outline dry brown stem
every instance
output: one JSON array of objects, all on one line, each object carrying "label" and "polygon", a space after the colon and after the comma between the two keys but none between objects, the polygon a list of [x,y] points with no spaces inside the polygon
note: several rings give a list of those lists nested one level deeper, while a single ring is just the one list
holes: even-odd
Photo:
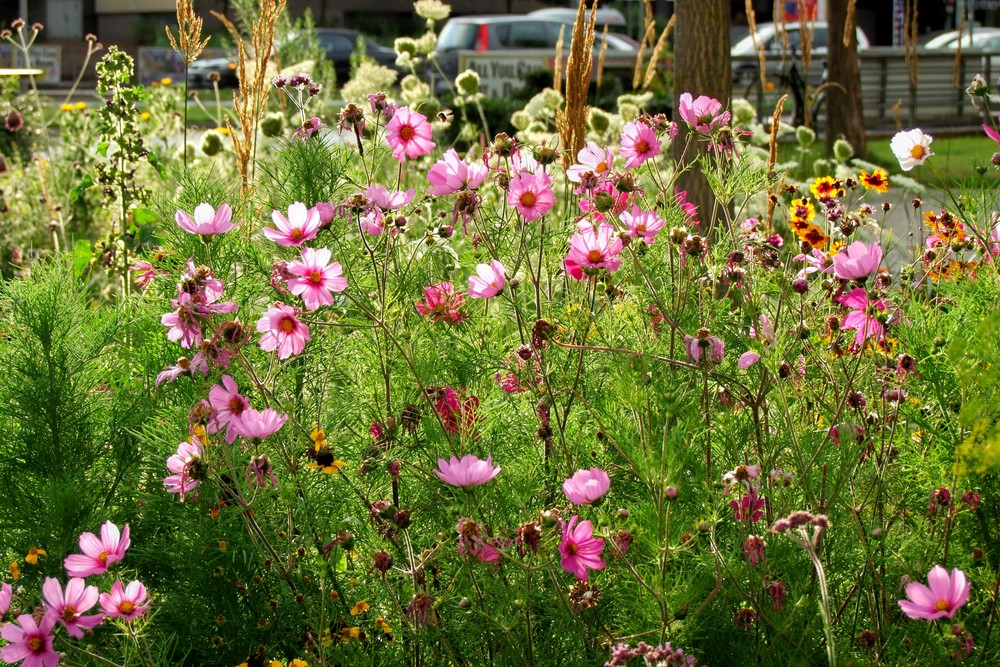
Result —
[{"label": "dry brown stem", "polygon": [[562,55],[564,43],[565,24],[560,26],[559,36],[556,45],[556,57],[554,66],[553,87],[556,91],[561,91],[562,87],[563,60]]}]

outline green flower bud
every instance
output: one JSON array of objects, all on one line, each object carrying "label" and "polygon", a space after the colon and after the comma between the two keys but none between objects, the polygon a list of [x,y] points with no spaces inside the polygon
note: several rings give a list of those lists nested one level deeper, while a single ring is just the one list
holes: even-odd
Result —
[{"label": "green flower bud", "polygon": [[806,126],[800,126],[796,128],[796,140],[800,147],[807,148],[811,146],[816,141],[816,134],[814,130]]},{"label": "green flower bud", "polygon": [[853,156],[854,150],[850,143],[841,138],[835,141],[833,147],[833,153],[836,160],[840,162],[845,162]]}]

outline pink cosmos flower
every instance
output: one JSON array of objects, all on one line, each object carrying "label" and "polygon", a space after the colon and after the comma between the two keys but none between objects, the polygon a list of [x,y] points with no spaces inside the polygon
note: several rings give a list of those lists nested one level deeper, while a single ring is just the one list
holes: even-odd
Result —
[{"label": "pink cosmos flower", "polygon": [[508,193],[508,204],[516,208],[527,223],[539,219],[549,211],[555,204],[555,196],[551,188],[551,179],[546,173],[538,173],[522,172],[510,181]]},{"label": "pink cosmos flower", "polygon": [[300,354],[304,349],[306,342],[310,340],[310,333],[308,327],[297,319],[298,309],[284,304],[278,304],[273,308],[267,310],[257,322],[257,331],[264,334],[260,341],[260,347],[265,351],[272,351],[277,350],[279,359],[283,360],[293,355]]},{"label": "pink cosmos flower", "polygon": [[457,392],[450,387],[442,387],[437,390],[439,394],[434,406],[446,433],[474,439],[478,438],[476,426],[480,419],[478,413],[479,399],[474,395],[466,395],[465,391]]},{"label": "pink cosmos flower", "polygon": [[45,613],[55,616],[66,628],[68,635],[77,638],[82,638],[85,630],[89,630],[103,622],[103,616],[99,614],[87,616],[81,616],[81,612],[85,612],[98,603],[99,593],[97,586],[85,586],[84,579],[75,577],[68,581],[64,592],[58,580],[50,577],[45,580],[42,589],[45,605],[49,610]]},{"label": "pink cosmos flower", "polygon": [[573,574],[579,579],[588,581],[588,569],[599,570],[603,569],[606,565],[601,556],[604,546],[604,540],[593,537],[593,527],[589,519],[578,523],[579,517],[575,514],[568,524],[564,524],[562,530],[562,537],[559,549],[561,556],[561,566],[565,571]]},{"label": "pink cosmos flower", "polygon": [[437,145],[431,140],[432,134],[432,127],[425,116],[406,107],[401,107],[395,113],[385,128],[386,138],[392,149],[393,157],[402,163],[407,158],[413,159],[429,153]]},{"label": "pink cosmos flower", "polygon": [[416,303],[416,308],[418,312],[427,317],[433,322],[446,322],[450,324],[457,324],[465,321],[465,316],[460,310],[463,303],[463,297],[460,292],[456,292],[454,286],[449,281],[436,284],[429,285],[424,288],[424,301]]},{"label": "pink cosmos flower", "polygon": [[140,260],[131,265],[129,269],[136,274],[133,283],[140,289],[144,289],[150,285],[157,276],[169,275],[169,272],[163,269],[156,268],[153,264],[147,261]]},{"label": "pink cosmos flower", "polygon": [[883,256],[883,252],[878,242],[873,242],[869,247],[860,241],[856,241],[841,249],[833,258],[833,272],[839,278],[847,280],[860,280],[864,279],[877,270]]},{"label": "pink cosmos flower", "polygon": [[515,176],[524,173],[538,173],[542,171],[542,167],[531,153],[517,150],[511,156],[511,163],[512,171]]},{"label": "pink cosmos flower", "polygon": [[506,284],[505,269],[499,261],[494,259],[490,264],[477,264],[476,269],[476,275],[470,276],[468,293],[471,298],[491,298],[499,294]]},{"label": "pink cosmos flower", "polygon": [[196,437],[192,437],[190,442],[186,441],[179,443],[176,453],[167,459],[166,465],[169,471],[174,474],[167,476],[164,480],[164,484],[168,493],[179,493],[182,503],[186,494],[194,489],[199,483],[202,473],[202,459],[204,452],[201,441]]},{"label": "pink cosmos flower", "polygon": [[301,295],[308,310],[316,310],[322,305],[329,305],[334,302],[331,292],[340,292],[347,288],[347,280],[342,275],[342,266],[337,262],[330,262],[332,252],[326,248],[317,249],[303,248],[301,252],[302,261],[294,261],[287,265],[287,272],[295,277],[288,279],[288,288],[292,294]]},{"label": "pink cosmos flower", "polygon": [[611,174],[611,170],[614,160],[614,153],[611,147],[601,148],[595,141],[589,141],[585,147],[580,150],[577,156],[577,163],[569,167],[566,173],[568,180],[575,183],[579,183],[583,174],[590,172],[600,181],[607,180]]},{"label": "pink cosmos flower", "polygon": [[710,355],[704,358],[716,364],[721,364],[724,357],[725,348],[724,343],[719,337],[709,335],[707,330],[699,330],[696,336],[685,335],[684,339],[685,345],[692,363],[699,364],[702,360],[703,352],[707,350]]},{"label": "pink cosmos flower", "polygon": [[840,329],[856,329],[856,335],[851,347],[852,352],[859,352],[864,346],[866,340],[873,339],[878,343],[884,341],[885,336],[884,313],[887,305],[884,299],[870,300],[867,291],[862,288],[856,288],[847,294],[836,298],[838,302],[852,309],[844,318]]},{"label": "pink cosmos flower", "polygon": [[360,219],[360,225],[362,230],[366,233],[372,236],[379,236],[384,232],[385,220],[384,213],[379,209],[374,207],[367,210]]},{"label": "pink cosmos flower", "polygon": [[643,122],[629,122],[623,129],[621,139],[620,154],[626,159],[625,168],[636,168],[646,161],[659,155],[662,145],[657,136],[656,130]]},{"label": "pink cosmos flower", "polygon": [[287,421],[288,416],[268,407],[261,411],[248,407],[238,416],[231,417],[230,426],[236,435],[250,440],[261,441],[277,432]]},{"label": "pink cosmos flower", "polygon": [[139,580],[134,580],[124,587],[121,581],[116,581],[112,586],[111,592],[100,594],[100,604],[106,615],[111,618],[120,618],[126,621],[131,621],[146,613],[150,606],[147,600],[147,592],[145,587]]},{"label": "pink cosmos flower", "polygon": [[652,245],[655,239],[656,234],[663,228],[665,221],[658,216],[654,211],[647,212],[643,211],[637,206],[633,205],[631,212],[627,211],[621,213],[620,219],[628,228],[627,236],[634,238],[640,238],[648,245]]},{"label": "pink cosmos flower", "polygon": [[469,454],[459,459],[453,455],[448,461],[442,458],[438,458],[438,467],[434,472],[437,477],[445,483],[455,487],[469,488],[481,485],[493,479],[501,470],[501,466],[493,466],[491,455],[484,461],[473,455]]},{"label": "pink cosmos flower", "polygon": [[263,232],[268,239],[285,247],[300,246],[307,241],[315,238],[320,227],[321,221],[319,213],[315,208],[307,208],[302,202],[295,202],[288,207],[288,218],[278,210],[272,211],[272,220],[276,229],[264,227]]},{"label": "pink cosmos flower", "polygon": [[456,150],[452,148],[447,151],[442,158],[428,171],[428,180],[432,187],[426,191],[430,194],[440,196],[452,194],[464,189],[475,190],[483,183],[489,172],[487,167],[477,162],[469,164],[460,158]]},{"label": "pink cosmos flower", "polygon": [[0,635],[8,644],[0,649],[0,659],[9,664],[21,662],[23,667],[56,667],[60,661],[60,655],[53,650],[53,630],[57,618],[46,613],[38,623],[30,614],[21,614],[15,622],[4,623],[0,629]]},{"label": "pink cosmos flower", "polygon": [[944,617],[953,618],[955,612],[968,601],[971,585],[963,571],[956,568],[949,572],[939,565],[935,565],[928,575],[929,587],[919,582],[911,582],[907,584],[905,592],[908,599],[898,601],[900,608],[911,619],[935,620]]},{"label": "pink cosmos flower", "polygon": [[366,188],[364,195],[370,205],[379,209],[383,212],[399,210],[412,201],[415,195],[414,189],[410,188],[405,191],[391,191],[384,187],[377,185],[371,185]]},{"label": "pink cosmos flower", "polygon": [[13,592],[11,585],[5,582],[0,582],[0,620],[6,614],[9,609],[12,599]]},{"label": "pink cosmos flower", "polygon": [[213,385],[209,391],[209,402],[214,412],[213,418],[209,425],[209,431],[214,433],[223,428],[227,427],[226,441],[230,444],[235,441],[236,435],[231,421],[249,407],[249,401],[239,393],[237,384],[229,375],[222,375],[222,385]]},{"label": "pink cosmos flower", "polygon": [[575,505],[580,505],[594,503],[606,494],[610,486],[610,479],[607,473],[599,468],[595,467],[588,470],[584,469],[578,470],[570,477],[565,480],[562,486],[564,492],[568,499]]},{"label": "pink cosmos flower", "polygon": [[100,540],[91,532],[83,532],[79,538],[79,546],[83,554],[74,554],[67,557],[63,563],[68,575],[72,577],[83,577],[102,574],[107,571],[110,566],[122,560],[126,551],[130,545],[129,526],[125,525],[122,531],[113,523],[109,520],[100,529]]},{"label": "pink cosmos flower", "polygon": [[997,142],[999,148],[1000,146],[1000,133],[988,124],[983,124],[983,129],[987,137]]},{"label": "pink cosmos flower", "polygon": [[730,119],[729,111],[722,112],[722,103],[715,99],[703,95],[693,100],[691,93],[685,92],[680,97],[678,111],[684,121],[693,129],[703,134],[710,134],[716,127],[728,123]]},{"label": "pink cosmos flower", "polygon": [[765,498],[760,496],[758,487],[754,486],[750,486],[747,493],[742,496],[739,500],[731,500],[729,504],[734,512],[734,519],[738,521],[742,521],[748,524],[758,522],[763,516],[765,507],[767,502]]},{"label": "pink cosmos flower", "polygon": [[603,268],[610,272],[617,270],[622,261],[619,255],[623,248],[623,244],[611,225],[604,223],[600,224],[596,232],[593,226],[587,223],[580,223],[579,227],[580,231],[570,238],[570,250],[564,262],[567,273],[572,277],[578,280],[583,280],[585,273],[592,275],[595,270]]},{"label": "pink cosmos flower", "polygon": [[196,234],[205,237],[224,233],[230,231],[234,226],[231,220],[232,210],[228,204],[222,204],[217,211],[209,203],[202,203],[195,208],[193,219],[186,211],[178,210],[175,215],[175,220],[179,227],[192,234]]},{"label": "pink cosmos flower", "polygon": [[820,250],[813,248],[809,254],[800,254],[794,257],[794,261],[804,261],[808,265],[799,272],[798,277],[803,278],[814,272],[829,273],[834,273],[832,261],[827,254]]}]

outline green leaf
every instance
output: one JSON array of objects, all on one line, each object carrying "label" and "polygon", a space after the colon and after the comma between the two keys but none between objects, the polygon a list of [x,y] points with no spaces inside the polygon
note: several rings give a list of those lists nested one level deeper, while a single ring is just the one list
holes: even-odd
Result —
[{"label": "green leaf", "polygon": [[85,189],[87,189],[93,185],[93,178],[88,174],[83,177],[82,180],[73,187],[70,192],[70,199],[73,201],[77,201],[80,197]]},{"label": "green leaf", "polygon": [[81,277],[93,258],[93,249],[90,243],[84,240],[78,240],[74,246],[71,255],[71,267],[74,274],[77,278]]},{"label": "green leaf", "polygon": [[148,207],[138,207],[132,210],[134,219],[137,224],[150,224],[158,221],[158,216],[154,210]]},{"label": "green leaf", "polygon": [[107,153],[110,143],[108,142],[100,142],[97,147],[97,153],[103,157],[107,159]]}]

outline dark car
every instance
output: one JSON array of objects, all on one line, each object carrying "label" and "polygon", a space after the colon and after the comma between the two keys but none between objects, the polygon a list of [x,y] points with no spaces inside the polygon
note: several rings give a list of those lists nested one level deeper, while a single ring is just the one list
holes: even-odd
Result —
[{"label": "dark car", "polygon": [[[314,33],[319,46],[325,53],[325,57],[333,66],[338,84],[346,82],[350,77],[350,56],[356,49],[359,38],[363,41],[366,55],[377,63],[398,70],[395,64],[396,54],[393,49],[379,45],[363,34],[354,30],[327,28],[317,28]],[[237,83],[237,61],[234,55],[230,57],[199,60],[192,64],[188,72],[189,86],[193,88],[201,88],[212,87],[211,77],[213,73],[218,74],[220,87],[235,87]]]}]

